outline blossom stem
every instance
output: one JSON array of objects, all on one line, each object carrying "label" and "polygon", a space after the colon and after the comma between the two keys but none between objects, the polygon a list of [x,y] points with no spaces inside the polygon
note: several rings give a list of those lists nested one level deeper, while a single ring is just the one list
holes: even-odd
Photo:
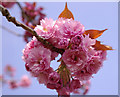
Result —
[{"label": "blossom stem", "polygon": [[24,16],[27,20],[28,21],[32,21],[32,19],[26,14],[21,5],[19,2],[16,2],[16,3],[19,7],[21,10],[23,18]]},{"label": "blossom stem", "polygon": [[23,12],[23,10],[21,4],[18,2],[16,2],[16,3]]},{"label": "blossom stem", "polygon": [[51,50],[52,51],[62,54],[63,54],[64,50],[65,49],[59,49],[55,47],[50,43],[43,38],[37,35],[37,33],[32,29],[24,24],[19,22],[19,21],[16,20],[16,18],[11,16],[8,10],[1,5],[0,6],[0,10],[3,16],[5,16],[8,21],[14,23],[16,26],[21,27],[25,30],[26,30],[31,33],[31,34],[37,38],[37,40],[41,42],[44,46],[45,47]]}]

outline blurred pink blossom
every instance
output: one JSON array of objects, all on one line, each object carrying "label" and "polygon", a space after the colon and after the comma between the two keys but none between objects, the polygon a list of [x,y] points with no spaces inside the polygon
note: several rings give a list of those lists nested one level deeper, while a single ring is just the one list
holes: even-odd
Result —
[{"label": "blurred pink blossom", "polygon": [[27,75],[23,75],[19,83],[19,86],[24,87],[29,87],[31,85],[31,81],[29,77]]},{"label": "blurred pink blossom", "polygon": [[14,80],[10,80],[9,79],[8,84],[10,88],[10,89],[14,89],[18,88],[18,83]]},{"label": "blurred pink blossom", "polygon": [[16,72],[15,73],[16,69],[9,64],[7,64],[4,69],[5,73],[10,76],[13,77],[14,77]]}]

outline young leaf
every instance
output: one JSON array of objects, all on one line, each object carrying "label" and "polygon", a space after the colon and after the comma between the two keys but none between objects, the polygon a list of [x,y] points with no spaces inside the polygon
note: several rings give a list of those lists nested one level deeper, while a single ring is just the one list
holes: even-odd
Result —
[{"label": "young leaf", "polygon": [[33,7],[36,7],[36,2],[34,2],[33,5]]},{"label": "young leaf", "polygon": [[89,33],[89,37],[93,39],[97,38],[103,34],[103,32],[107,30],[107,29],[103,30],[86,30],[84,34],[88,35]]},{"label": "young leaf", "polygon": [[58,18],[62,18],[60,17],[64,18],[68,18],[68,19],[72,18],[74,21],[74,17],[72,13],[68,8],[67,5],[67,1],[65,7],[65,8],[59,16]]},{"label": "young leaf", "polygon": [[102,51],[109,50],[113,50],[112,47],[105,45],[101,44],[99,40],[98,42],[96,39],[96,43],[93,47],[96,49],[94,50],[104,50]]}]

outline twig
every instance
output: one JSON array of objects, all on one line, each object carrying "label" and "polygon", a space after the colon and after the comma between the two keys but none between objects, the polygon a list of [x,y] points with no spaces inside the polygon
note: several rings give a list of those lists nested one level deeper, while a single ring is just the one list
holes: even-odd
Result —
[{"label": "twig", "polygon": [[16,3],[23,12],[23,10],[21,4],[18,2],[16,2]]},{"label": "twig", "polygon": [[21,36],[20,37],[22,36],[23,38],[23,35],[19,34],[14,31],[13,31],[2,25],[0,25],[1,28],[17,36]]},{"label": "twig", "polygon": [[26,21],[32,21],[31,17],[28,16],[23,9],[20,3],[18,2],[15,3],[19,6],[20,10],[21,8],[22,16],[28,20]]},{"label": "twig", "polygon": [[41,42],[44,46],[45,47],[51,50],[52,51],[62,54],[63,54],[64,50],[65,49],[59,49],[55,47],[50,43],[43,38],[42,38],[39,36],[37,34],[34,30],[27,26],[21,23],[14,18],[16,17],[12,17],[7,9],[5,8],[1,5],[0,6],[0,10],[3,16],[5,16],[8,21],[14,23],[16,26],[21,27],[25,30],[26,30],[31,33],[31,34],[37,38],[37,40]]}]

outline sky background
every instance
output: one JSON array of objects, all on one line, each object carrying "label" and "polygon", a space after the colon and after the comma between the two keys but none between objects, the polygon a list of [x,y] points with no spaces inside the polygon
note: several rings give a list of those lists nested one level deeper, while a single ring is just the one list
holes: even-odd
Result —
[{"label": "sky background", "polygon": [[[104,63],[102,68],[101,68],[97,74],[93,75],[95,77],[91,79],[91,86],[88,95],[117,95],[118,93],[118,3],[108,2],[101,3],[99,2],[95,3],[91,2],[68,2],[68,8],[70,9],[74,16],[75,20],[79,21],[84,25],[86,30],[89,29],[93,29],[102,30],[107,28],[108,30],[104,32],[102,36],[97,39],[101,41],[105,44],[114,47],[112,48],[116,50],[111,51],[107,51],[107,59]],[[26,44],[23,39],[22,37],[18,37],[4,30],[2,30],[2,48],[1,47],[2,51],[2,69],[6,64],[10,64],[17,69],[15,79],[20,79],[22,75],[26,74],[30,76],[30,75],[26,70],[24,65],[25,65],[24,61],[21,59],[22,53],[22,51]],[[4,85],[2,90],[2,94],[5,95],[47,95],[57,95],[57,92],[54,90],[47,89],[44,85],[40,85],[34,76],[32,79],[32,85],[28,88],[20,88],[13,90],[9,89],[8,85]],[[58,3],[52,2],[38,2],[36,6],[40,6],[44,7],[44,11],[43,11],[47,16],[47,18],[52,18],[55,20],[58,18],[59,14],[63,11],[65,4],[64,2],[56,2]],[[24,32],[25,31],[21,28],[17,28],[14,24],[8,22],[5,18],[6,17],[2,17],[2,25],[18,33],[23,34]],[[9,9],[11,14],[11,15],[15,16],[18,21],[21,21],[21,16],[19,7],[16,5],[11,9]],[[59,63],[58,65],[55,61],[51,63],[51,66],[55,68],[58,67]]]}]

